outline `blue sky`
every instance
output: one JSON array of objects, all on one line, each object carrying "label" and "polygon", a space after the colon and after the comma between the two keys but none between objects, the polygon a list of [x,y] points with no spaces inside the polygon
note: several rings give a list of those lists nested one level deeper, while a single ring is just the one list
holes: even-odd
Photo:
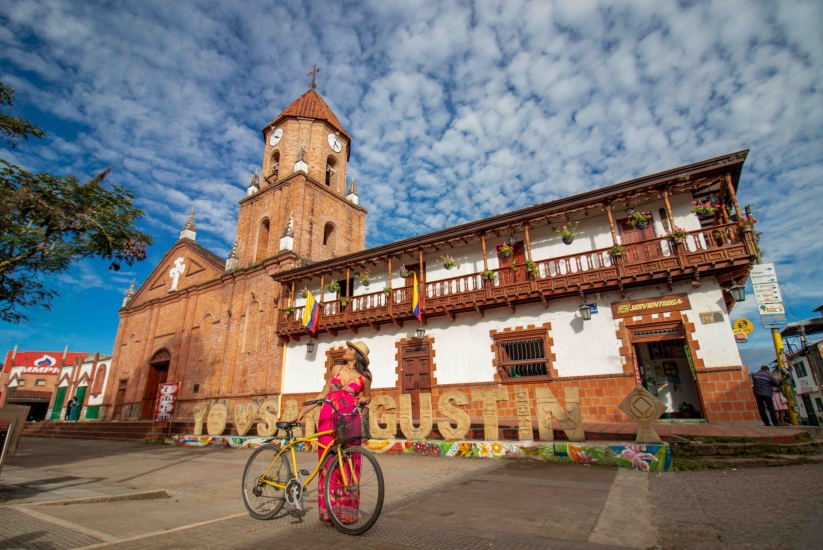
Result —
[{"label": "blue sky", "polygon": [[[0,79],[17,90],[17,113],[43,126],[49,137],[0,154],[27,169],[88,177],[111,166],[111,181],[130,187],[147,213],[143,227],[156,238],[146,262],[113,274],[102,262],[84,261],[53,281],[60,294],[51,311],[31,309],[29,324],[0,326],[0,348],[43,348],[111,352],[118,322],[117,310],[132,278],[142,281],[176,239],[191,207],[195,207],[199,243],[225,257],[234,239],[238,204],[264,150],[260,129],[309,87],[306,74],[315,62],[322,67],[317,87],[354,140],[349,175],[356,177],[361,203],[369,210],[367,245],[373,246],[750,147],[741,182],[740,200],[754,205],[767,261],[775,261],[791,315],[805,318],[822,302],[823,222],[819,214],[823,173],[823,8],[819,2],[644,2],[384,2],[111,2],[8,0],[0,3]],[[768,333],[760,328],[741,349],[746,364],[773,360]],[[751,298],[732,312],[756,320],[756,306]]]}]

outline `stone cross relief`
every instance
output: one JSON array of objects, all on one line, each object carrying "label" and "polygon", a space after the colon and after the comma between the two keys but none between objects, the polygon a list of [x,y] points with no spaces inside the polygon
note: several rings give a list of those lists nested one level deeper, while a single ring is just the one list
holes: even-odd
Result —
[{"label": "stone cross relief", "polygon": [[184,257],[180,257],[175,260],[174,265],[169,272],[169,275],[172,279],[172,284],[169,293],[177,290],[178,281],[180,276],[184,273],[186,267],[184,263]]}]

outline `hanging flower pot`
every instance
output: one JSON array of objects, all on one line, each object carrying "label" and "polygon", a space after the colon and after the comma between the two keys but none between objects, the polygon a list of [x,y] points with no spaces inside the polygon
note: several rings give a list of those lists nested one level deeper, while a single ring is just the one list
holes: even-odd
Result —
[{"label": "hanging flower pot", "polygon": [[754,225],[756,222],[756,220],[752,218],[746,218],[748,219],[738,222],[741,232],[746,233],[754,233]]},{"label": "hanging flower pot", "polygon": [[668,233],[667,233],[666,237],[675,245],[682,245],[684,241],[686,234],[684,230],[678,227],[676,227]]},{"label": "hanging flower pot", "polygon": [[305,288],[301,290],[300,293],[303,298],[305,298],[308,296],[309,290],[306,288]]},{"label": "hanging flower pot", "polygon": [[355,274],[355,278],[359,280],[363,286],[369,287],[370,281],[370,270],[365,270]]},{"label": "hanging flower pot", "polygon": [[496,273],[491,270],[487,270],[482,273],[482,278],[487,281],[494,281],[497,277]]},{"label": "hanging flower pot", "polygon": [[626,249],[624,246],[618,244],[618,245],[613,246],[611,250],[611,255],[615,258],[617,258],[622,257]]},{"label": "hanging flower pot", "polygon": [[507,244],[498,247],[498,252],[502,258],[508,258],[512,256],[513,252],[513,251],[512,247]]},{"label": "hanging flower pot", "polygon": [[578,228],[579,222],[570,222],[566,225],[561,228],[555,229],[555,232],[560,235],[564,244],[568,245],[572,244],[573,240],[578,233]]},{"label": "hanging flower pot", "polygon": [[643,213],[633,210],[628,210],[628,216],[627,225],[634,228],[641,229],[645,229],[648,225],[649,217]]},{"label": "hanging flower pot", "polygon": [[454,258],[449,255],[441,255],[440,260],[445,268],[449,270],[460,267],[460,265]]},{"label": "hanging flower pot", "polygon": [[410,271],[406,269],[404,265],[401,265],[400,269],[399,270],[399,275],[404,278],[406,278],[410,276]]}]

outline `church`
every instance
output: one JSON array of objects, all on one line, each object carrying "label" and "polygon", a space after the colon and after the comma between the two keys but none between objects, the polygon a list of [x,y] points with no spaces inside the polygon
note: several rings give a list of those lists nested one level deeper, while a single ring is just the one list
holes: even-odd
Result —
[{"label": "church", "polygon": [[[729,317],[758,253],[754,221],[741,210],[737,197],[746,151],[736,152],[542,204],[372,248],[365,248],[366,209],[359,205],[357,186],[345,176],[354,141],[313,86],[262,129],[264,148],[260,174],[255,173],[240,204],[236,240],[226,260],[198,245],[193,212],[174,245],[138,289],[131,288],[124,299],[100,418],[110,420],[152,419],[159,383],[180,382],[178,418],[192,418],[194,406],[222,401],[231,412],[237,404],[270,400],[280,403],[281,419],[295,413],[294,405],[319,394],[333,364],[340,361],[347,340],[362,340],[371,349],[372,396],[387,396],[382,403],[411,403],[411,417],[443,420],[433,406],[448,392],[480,397],[458,402],[474,424],[482,424],[483,411],[495,406],[502,426],[517,426],[519,416],[537,416],[538,394],[548,389],[562,401],[577,401],[584,422],[628,422],[617,405],[639,383],[660,399],[671,418],[700,418],[710,422],[755,421],[756,411],[746,367],[742,365]],[[309,333],[301,319],[310,293],[320,305],[316,333]],[[412,292],[417,278],[421,319],[412,314]]]}]

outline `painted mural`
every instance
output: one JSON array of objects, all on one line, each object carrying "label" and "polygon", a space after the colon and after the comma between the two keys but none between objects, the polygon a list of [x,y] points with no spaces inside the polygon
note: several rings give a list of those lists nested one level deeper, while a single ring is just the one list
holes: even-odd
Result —
[{"label": "painted mural", "polygon": [[[393,440],[369,440],[363,445],[376,454],[396,455],[405,454],[414,454],[437,457],[456,458],[532,459],[558,463],[571,463],[622,467],[648,472],[668,472],[673,468],[668,445],[614,444],[577,444],[570,442],[520,442],[498,441],[413,441]],[[177,444],[185,446],[212,446],[228,448],[256,448],[265,444],[280,446],[284,440],[277,438],[243,437],[237,436],[186,436],[178,436]],[[316,452],[316,445],[309,442],[296,444],[297,450]]]}]

